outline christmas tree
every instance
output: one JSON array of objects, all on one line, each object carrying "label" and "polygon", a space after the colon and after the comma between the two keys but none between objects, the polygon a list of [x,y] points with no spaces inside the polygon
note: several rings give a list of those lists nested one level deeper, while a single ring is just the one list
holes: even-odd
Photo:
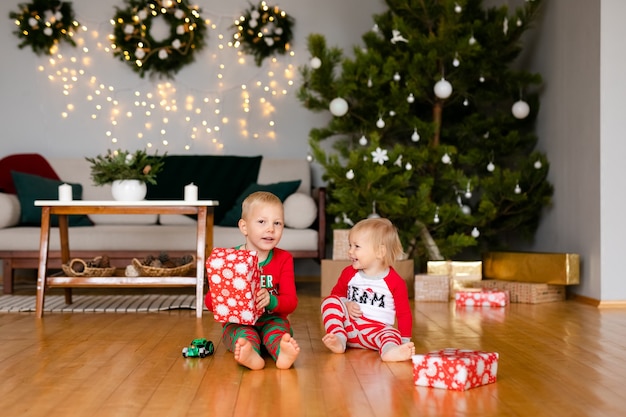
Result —
[{"label": "christmas tree", "polygon": [[520,239],[531,240],[538,226],[542,209],[550,204],[553,188],[547,180],[549,165],[545,155],[535,149],[537,138],[533,126],[539,109],[538,92],[542,82],[540,75],[514,68],[522,49],[520,38],[537,17],[540,1],[526,1],[523,6],[511,11],[505,6],[485,8],[480,0],[386,0],[389,10],[374,16],[373,28],[362,36],[364,46],[354,46],[353,57],[345,57],[339,48],[327,46],[321,34],[311,34],[307,40],[311,61],[300,69],[302,82],[297,95],[305,107],[313,111],[330,111],[333,116],[326,127],[311,129],[309,141],[313,157],[323,168],[329,196],[328,213],[336,218],[333,227],[344,228],[368,216],[388,217],[398,228],[407,254],[423,266],[426,260],[475,255],[484,250],[504,249]]}]

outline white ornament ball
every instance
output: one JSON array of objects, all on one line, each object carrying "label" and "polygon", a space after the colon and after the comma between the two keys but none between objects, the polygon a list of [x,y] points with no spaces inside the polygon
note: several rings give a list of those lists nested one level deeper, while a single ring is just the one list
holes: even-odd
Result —
[{"label": "white ornament ball", "polygon": [[264,42],[265,40],[266,45],[270,47],[274,45],[274,39],[270,37],[264,37]]},{"label": "white ornament ball", "polygon": [[158,57],[162,60],[164,60],[168,58],[168,54],[167,50],[164,49],[160,49],[158,53]]},{"label": "white ornament ball", "polygon": [[368,142],[367,138],[363,135],[359,140],[359,144],[363,146],[366,146]]},{"label": "white ornament ball", "polygon": [[462,11],[462,7],[457,3],[456,5],[455,3],[455,7],[454,9],[456,13],[461,13]]},{"label": "white ornament ball", "polygon": [[135,51],[135,55],[137,59],[141,59],[140,60],[144,58],[146,54],[144,50],[140,48],[137,48]]},{"label": "white ornament ball", "polygon": [[451,163],[451,159],[447,152],[442,156],[441,161],[445,164],[449,164]]},{"label": "white ornament ball", "polygon": [[34,27],[38,25],[38,21],[34,17],[30,17],[28,20],[29,25],[30,27]]},{"label": "white ornament ball", "polygon": [[542,164],[540,160],[537,160],[534,164],[534,168],[536,169],[540,169],[542,166]]},{"label": "white ornament ball", "polygon": [[53,30],[49,27],[45,27],[43,31],[44,35],[48,36],[52,36],[53,32]]},{"label": "white ornament ball", "polygon": [[126,25],[125,25],[123,30],[126,35],[129,35],[133,33],[134,31],[134,26],[129,24],[128,24]]},{"label": "white ornament ball", "polygon": [[460,65],[460,60],[458,58],[454,58],[452,63],[454,67],[459,67]]},{"label": "white ornament ball", "polygon": [[487,169],[489,172],[493,172],[495,169],[495,165],[491,162],[487,165]]},{"label": "white ornament ball", "polygon": [[397,113],[393,110],[390,110],[389,112],[389,116],[394,117],[396,114]]},{"label": "white ornament ball", "polygon": [[405,168],[408,171],[412,170],[412,164],[410,163],[406,163]]},{"label": "white ornament ball", "polygon": [[522,119],[526,118],[529,114],[530,110],[529,105],[524,101],[520,100],[516,102],[515,102],[512,107],[512,114],[518,119]]},{"label": "white ornament ball", "polygon": [[464,205],[461,207],[461,211],[466,215],[470,215],[471,213],[471,209],[468,205]]},{"label": "white ornament ball", "polygon": [[464,194],[467,199],[469,199],[473,196],[472,195],[471,191],[466,191],[465,194]]},{"label": "white ornament ball", "polygon": [[340,97],[333,99],[330,103],[329,108],[331,113],[335,116],[340,117],[345,115],[348,111],[348,104],[346,100]]},{"label": "white ornament ball", "polygon": [[258,21],[256,19],[253,19],[249,20],[249,27],[252,28],[256,28],[258,25]]},{"label": "white ornament ball", "polygon": [[401,80],[401,78],[400,74],[396,72],[393,77],[394,81],[396,81],[397,82]]},{"label": "white ornament ball", "polygon": [[176,9],[175,13],[174,11],[174,16],[179,20],[183,19],[185,17],[185,13],[184,11],[180,9]]},{"label": "white ornament ball", "polygon": [[172,42],[172,47],[175,49],[180,49],[182,45],[181,41],[178,39],[174,39]]},{"label": "white ornament ball", "polygon": [[178,25],[176,28],[176,33],[179,35],[184,35],[186,33],[186,29],[184,25]]},{"label": "white ornament ball", "polygon": [[145,21],[148,16],[148,13],[146,9],[141,9],[143,10],[139,10],[137,14],[138,19],[143,21],[144,19]]},{"label": "white ornament ball", "polygon": [[321,59],[317,57],[313,57],[310,61],[310,65],[313,69],[317,69],[321,67],[322,63]]},{"label": "white ornament ball", "polygon": [[355,175],[353,170],[351,168],[348,172],[347,170],[346,177],[349,181],[350,180],[354,179]]},{"label": "white ornament ball", "polygon": [[520,194],[522,191],[520,186],[518,185],[520,184],[516,184],[515,188],[514,190],[515,194]]},{"label": "white ornament ball", "polygon": [[277,27],[274,31],[274,34],[278,36],[282,36],[283,32],[283,29],[281,27]]},{"label": "white ornament ball", "polygon": [[435,95],[439,98],[444,99],[449,98],[452,93],[453,89],[451,84],[446,80],[442,78],[441,80],[436,83],[434,87],[434,91]]},{"label": "white ornament ball", "polygon": [[409,103],[413,103],[415,100],[415,98],[413,94],[411,92],[407,98],[407,102]]},{"label": "white ornament ball", "polygon": [[477,238],[481,235],[480,234],[479,230],[475,227],[474,227],[471,232],[472,237]]},{"label": "white ornament ball", "polygon": [[381,118],[379,118],[376,123],[376,126],[381,129],[385,127],[385,123],[383,119]]},{"label": "white ornament ball", "polygon": [[420,136],[416,129],[414,129],[414,131],[411,137],[411,140],[414,142],[418,142],[420,140]]}]

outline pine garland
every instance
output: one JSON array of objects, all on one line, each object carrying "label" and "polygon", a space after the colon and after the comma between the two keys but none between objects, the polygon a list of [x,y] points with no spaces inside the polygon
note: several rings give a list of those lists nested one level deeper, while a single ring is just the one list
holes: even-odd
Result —
[{"label": "pine garland", "polygon": [[9,17],[15,20],[15,24],[19,27],[13,33],[23,41],[17,46],[21,49],[25,47],[30,46],[37,55],[51,55],[51,51],[59,42],[64,41],[74,46],[77,46],[73,39],[74,29],[80,25],[75,19],[75,17],[71,2],[63,2],[56,0],[36,0],[27,4],[19,4],[20,12],[10,12]]},{"label": "pine garland", "polygon": [[239,30],[233,36],[235,48],[241,47],[243,51],[255,57],[256,66],[261,66],[264,59],[274,54],[285,54],[290,48],[290,43],[293,37],[292,28],[294,20],[277,6],[268,6],[265,1],[262,1],[256,6],[251,5],[250,9],[236,21],[233,27]]},{"label": "pine garland", "polygon": [[[168,78],[172,78],[180,69],[194,61],[194,54],[201,50],[205,44],[206,25],[200,15],[201,10],[197,7],[190,6],[186,0],[125,0],[127,7],[123,8],[118,8],[113,20],[114,30],[111,39],[114,56],[126,63],[143,78],[147,73]],[[153,20],[161,16],[170,27],[170,35],[166,39],[158,41],[152,36],[151,31]]]}]

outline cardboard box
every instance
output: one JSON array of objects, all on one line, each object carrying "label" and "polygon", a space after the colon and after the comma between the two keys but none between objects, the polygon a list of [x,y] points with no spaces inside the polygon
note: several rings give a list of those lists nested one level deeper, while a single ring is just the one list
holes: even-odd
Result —
[{"label": "cardboard box", "polygon": [[420,302],[449,302],[450,280],[449,275],[439,275],[417,274],[414,278],[414,300]]},{"label": "cardboard box", "polygon": [[426,354],[420,354],[412,356],[414,379],[415,385],[461,391],[496,382],[499,355],[495,352],[487,352],[459,349],[448,348]]},{"label": "cardboard box", "polygon": [[222,323],[237,323],[254,325],[263,311],[255,309],[256,301],[256,294],[260,288],[260,272],[258,266],[258,258],[255,251],[239,250],[232,248],[215,248],[206,262],[207,278],[209,285],[209,291],[207,295],[211,297],[212,308],[215,320]]},{"label": "cardboard box", "polygon": [[513,252],[488,252],[483,257],[483,277],[490,279],[523,282],[530,282],[560,285],[575,285],[580,283],[580,255],[571,253],[547,253]]},{"label": "cardboard box", "polygon": [[349,229],[333,229],[333,249],[332,260],[349,260],[349,254],[348,256],[349,246],[349,242],[348,237],[349,233]]},{"label": "cardboard box", "polygon": [[509,295],[508,291],[494,289],[490,290],[484,289],[479,289],[478,291],[462,290],[456,292],[455,299],[456,306],[475,307],[503,307],[509,304]]},{"label": "cardboard box", "polygon": [[[352,261],[346,260],[333,260],[323,259],[321,265],[321,297],[329,296],[332,289],[335,285],[343,269],[350,265]],[[410,300],[414,295],[414,263],[412,259],[410,260],[406,260],[396,261],[393,266],[400,276],[405,280]]]},{"label": "cardboard box", "polygon": [[427,273],[430,275],[448,275],[450,280],[450,288],[449,295],[450,299],[454,299],[455,293],[459,290],[474,287],[474,283],[482,280],[482,261],[454,261],[449,260],[445,261],[427,261]]},{"label": "cardboard box", "polygon": [[480,288],[499,289],[504,290],[509,292],[509,298],[511,303],[519,303],[536,304],[549,302],[564,301],[566,297],[566,287],[563,285],[556,285],[541,283],[535,283],[519,282],[487,279],[474,284]]}]

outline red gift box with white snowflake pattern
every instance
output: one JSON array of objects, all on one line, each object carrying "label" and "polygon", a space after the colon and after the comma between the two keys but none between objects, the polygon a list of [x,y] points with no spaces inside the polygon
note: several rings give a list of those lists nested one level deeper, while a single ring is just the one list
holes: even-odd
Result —
[{"label": "red gift box with white snowflake pattern", "polygon": [[509,304],[509,295],[508,291],[496,290],[475,290],[473,291],[457,291],[455,295],[455,302],[457,306],[488,307],[503,307]]},{"label": "red gift box with white snowflake pattern", "polygon": [[258,266],[258,259],[256,251],[241,250],[232,248],[215,248],[206,262],[207,278],[209,285],[207,304],[211,307],[216,321],[223,323],[236,323],[254,325],[263,311],[255,309],[256,301],[256,294],[260,288],[260,272]]},{"label": "red gift box with white snowflake pattern", "polygon": [[461,391],[496,382],[499,354],[495,352],[488,352],[451,348],[447,348],[442,350],[430,352],[426,354],[417,354],[412,357],[414,378],[415,385]]}]

